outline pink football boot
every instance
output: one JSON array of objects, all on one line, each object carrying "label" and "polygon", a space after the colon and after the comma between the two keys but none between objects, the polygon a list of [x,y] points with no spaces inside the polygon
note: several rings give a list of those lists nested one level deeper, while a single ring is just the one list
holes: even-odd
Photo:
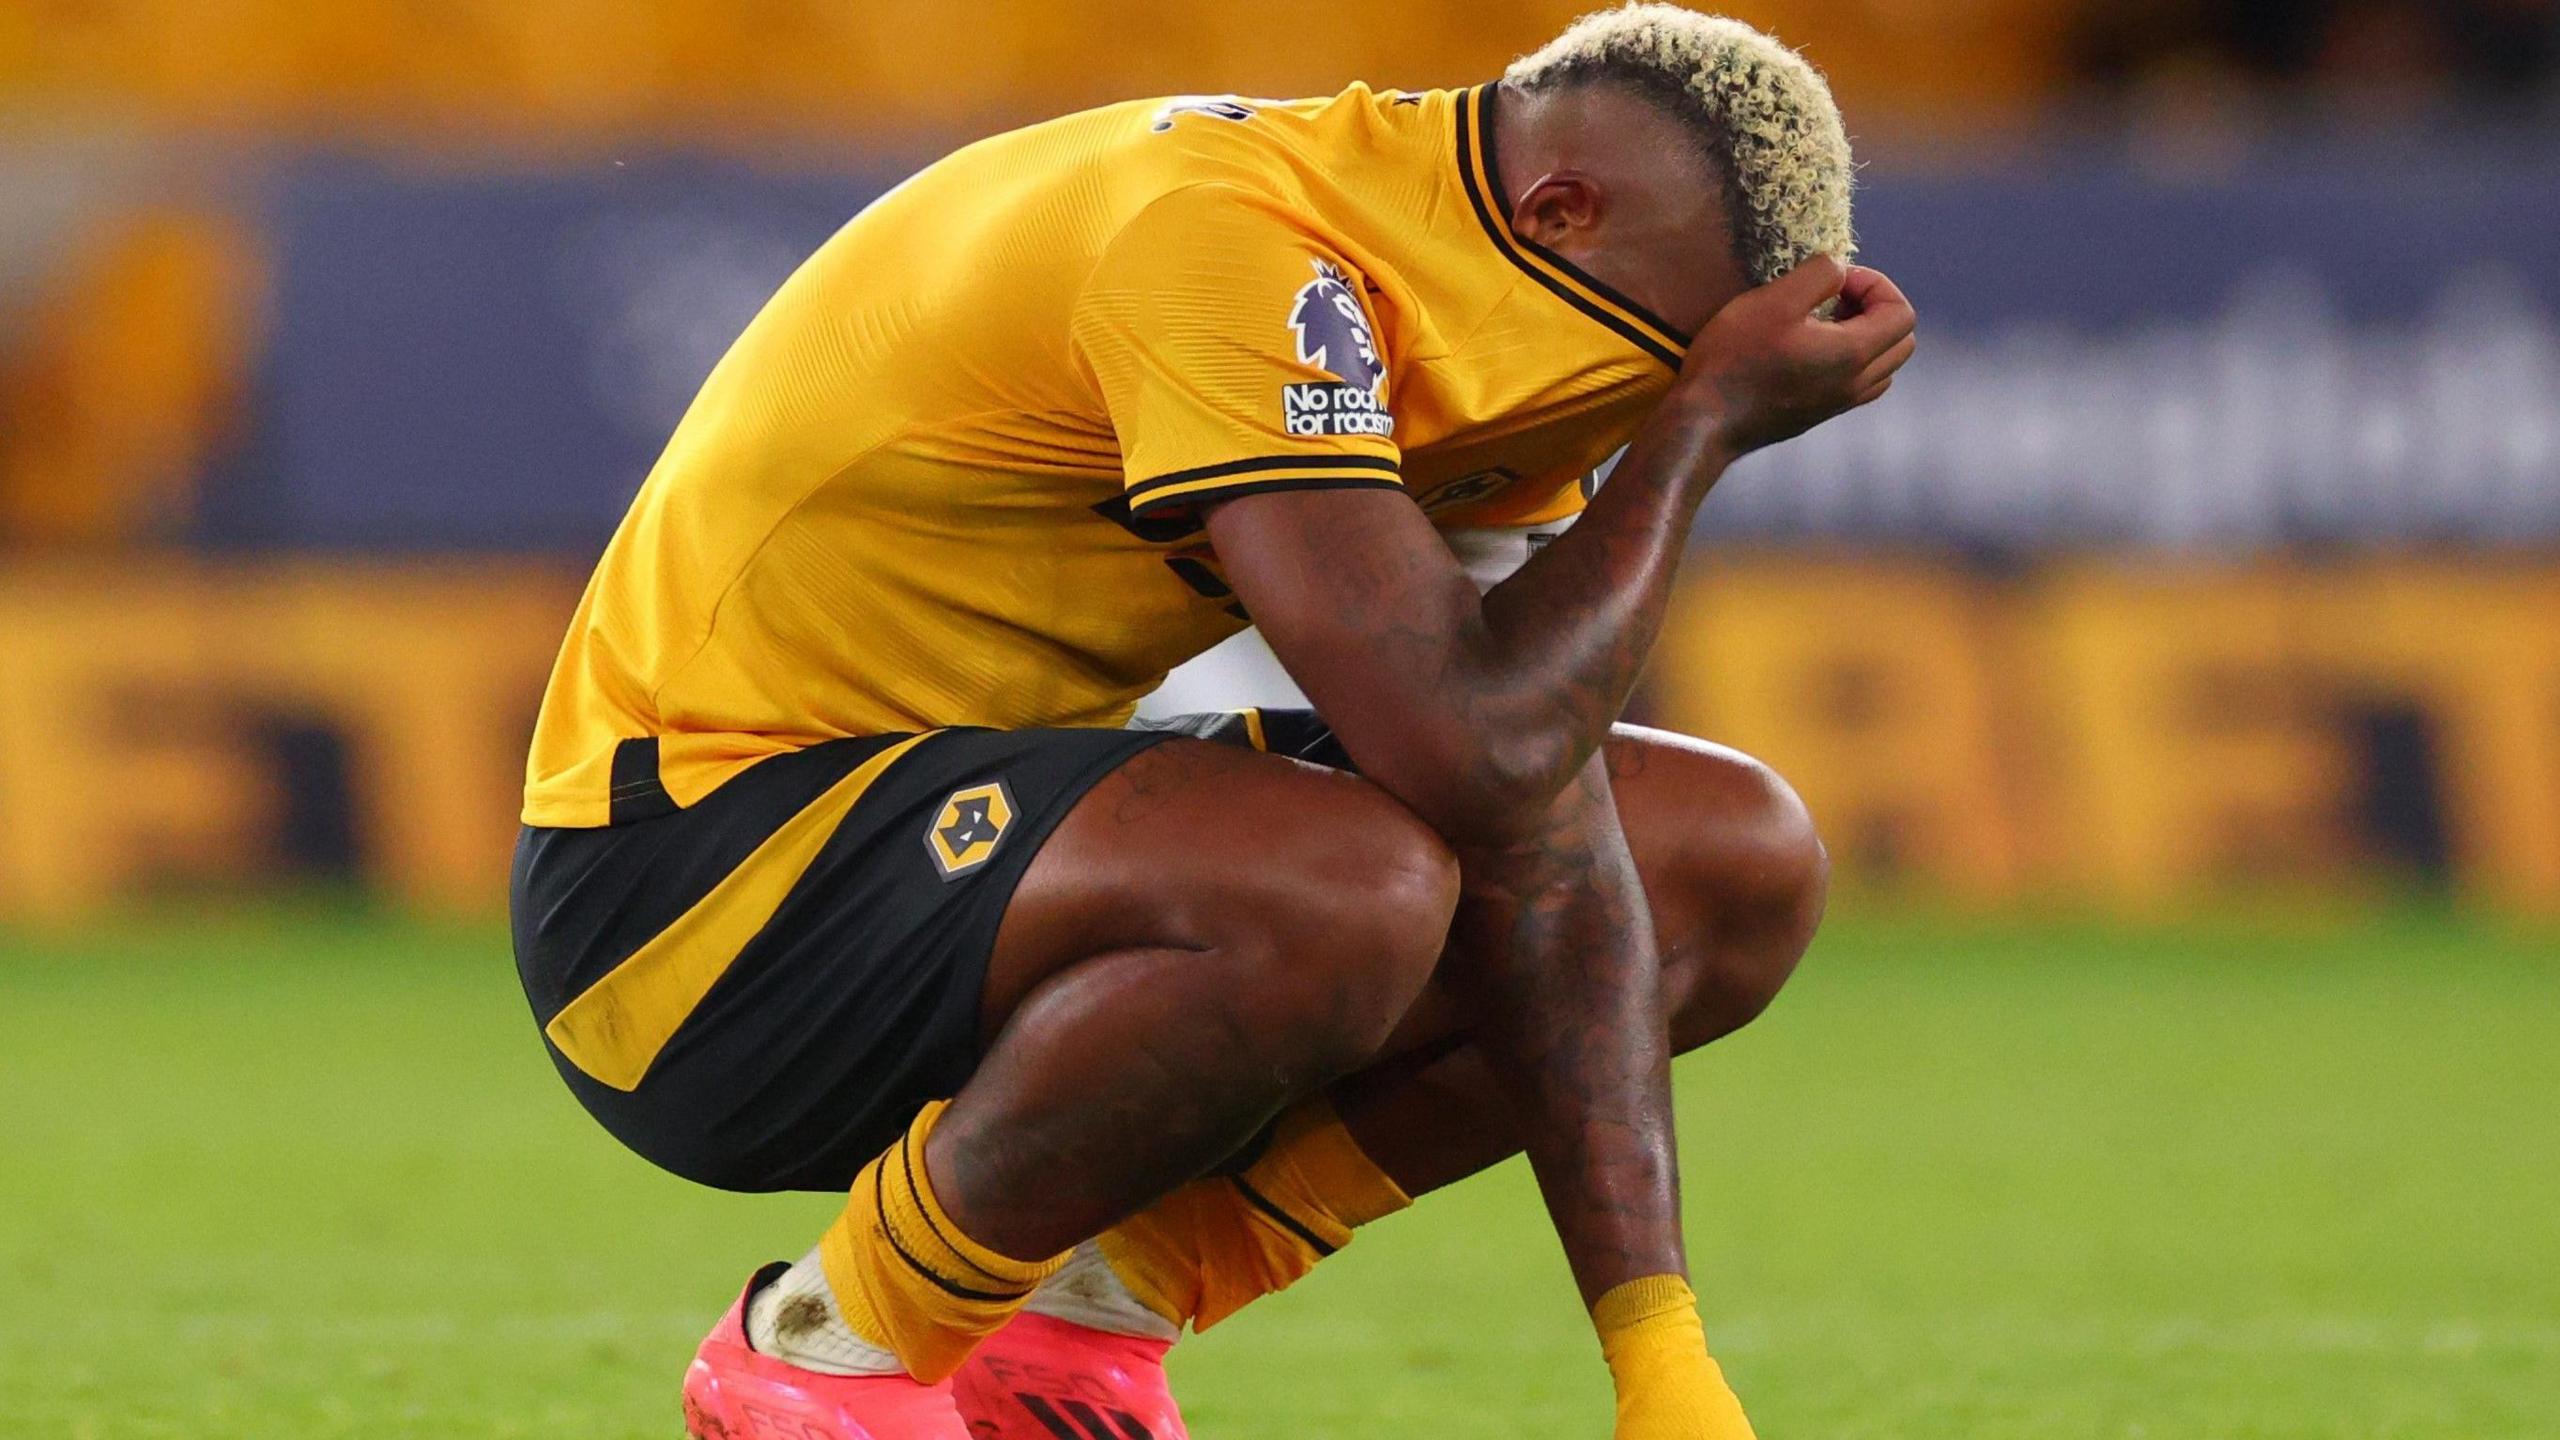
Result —
[{"label": "pink football boot", "polygon": [[788,1266],[779,1261],[758,1271],[701,1345],[685,1376],[682,1395],[687,1434],[697,1440],[968,1440],[969,1433],[955,1407],[949,1382],[927,1387],[906,1376],[838,1376],[799,1368],[753,1350],[744,1331],[745,1310],[755,1294]]},{"label": "pink football boot", "polygon": [[1024,1311],[979,1345],[951,1382],[953,1394],[973,1440],[1186,1440],[1189,1436],[1171,1394],[1163,1363],[1171,1342],[1115,1334]]}]

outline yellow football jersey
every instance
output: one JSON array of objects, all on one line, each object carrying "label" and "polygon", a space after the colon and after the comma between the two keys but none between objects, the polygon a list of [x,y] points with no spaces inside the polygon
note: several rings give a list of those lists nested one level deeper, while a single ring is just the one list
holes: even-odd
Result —
[{"label": "yellow football jersey", "polygon": [[1302,102],[1192,96],[1111,106],[977,142],[911,177],[846,224],[782,286],[708,377],[594,572],[550,681],[528,766],[525,822],[582,828],[693,802],[755,759],[829,739],[933,727],[1117,726],[1168,669],[1246,626],[1201,530],[1198,501],[1278,489],[1401,485],[1445,528],[1541,523],[1578,510],[1582,477],[1626,439],[1677,368],[1685,337],[1557,256],[1510,234],[1492,143],[1495,88],[1411,94],[1352,89]]}]

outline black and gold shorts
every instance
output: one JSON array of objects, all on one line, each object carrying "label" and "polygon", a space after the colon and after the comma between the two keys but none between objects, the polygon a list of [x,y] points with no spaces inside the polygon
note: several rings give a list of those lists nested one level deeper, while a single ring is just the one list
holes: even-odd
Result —
[{"label": "black and gold shorts", "polygon": [[1010,894],[1047,835],[1092,785],[1173,730],[950,730],[834,741],[757,762],[693,805],[595,829],[524,829],[510,878],[514,942],[522,982],[560,1074],[606,1129],[652,1163],[701,1183],[736,1190],[841,1189],[906,1127],[925,1101],[952,1095],[978,1064],[983,977]]}]

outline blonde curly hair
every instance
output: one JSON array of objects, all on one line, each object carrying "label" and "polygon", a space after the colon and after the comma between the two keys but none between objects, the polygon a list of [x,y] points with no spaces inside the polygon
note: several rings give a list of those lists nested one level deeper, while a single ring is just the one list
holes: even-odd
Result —
[{"label": "blonde curly hair", "polygon": [[1692,129],[1717,172],[1734,226],[1737,257],[1754,283],[1765,282],[1815,254],[1847,258],[1855,251],[1851,220],[1852,158],[1845,128],[1826,81],[1799,53],[1749,24],[1664,3],[1630,3],[1582,17],[1546,46],[1514,62],[1503,76],[1506,87],[1528,95],[1602,82],[1626,86],[1668,109]]}]

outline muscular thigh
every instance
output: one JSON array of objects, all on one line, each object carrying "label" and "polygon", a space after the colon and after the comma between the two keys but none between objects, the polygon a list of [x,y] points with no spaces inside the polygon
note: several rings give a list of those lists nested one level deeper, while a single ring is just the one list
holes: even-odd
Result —
[{"label": "muscular thigh", "polygon": [[1014,893],[993,951],[982,1000],[982,1028],[991,1035],[1048,979],[1094,956],[1134,949],[1212,949],[1246,932],[1319,960],[1368,943],[1418,910],[1444,916],[1449,858],[1434,836],[1399,803],[1354,773],[1241,745],[1180,737],[1145,750],[1093,787],[1047,839]]},{"label": "muscular thigh", "polygon": [[[1604,749],[1621,818],[1647,896],[1675,1012],[1691,998],[1725,985],[1772,989],[1802,949],[1819,914],[1818,877],[1810,909],[1805,902],[1807,857],[1818,869],[1820,850],[1800,803],[1776,773],[1739,750],[1665,730],[1620,724]],[[1173,822],[1159,837],[1176,852],[1147,863],[1213,869],[1227,839],[1242,829],[1264,838],[1302,812],[1342,833],[1331,808],[1349,797],[1332,791],[1287,797],[1257,793],[1250,810],[1220,803],[1229,776],[1271,774],[1274,789],[1355,767],[1318,716],[1304,710],[1245,711],[1178,717],[1164,725],[1217,743],[1161,746],[1149,759],[1167,773],[1154,777],[1134,769],[1124,786],[1146,814],[1162,809]],[[1443,985],[1428,986],[1389,1045],[1390,1053],[1434,1047],[1464,1030],[1459,1006]],[[1206,805],[1173,813],[1171,795],[1194,790]],[[1320,887],[1303,892],[1305,904],[1338,902],[1340,893]],[[1364,783],[1358,798],[1403,810]]]}]

